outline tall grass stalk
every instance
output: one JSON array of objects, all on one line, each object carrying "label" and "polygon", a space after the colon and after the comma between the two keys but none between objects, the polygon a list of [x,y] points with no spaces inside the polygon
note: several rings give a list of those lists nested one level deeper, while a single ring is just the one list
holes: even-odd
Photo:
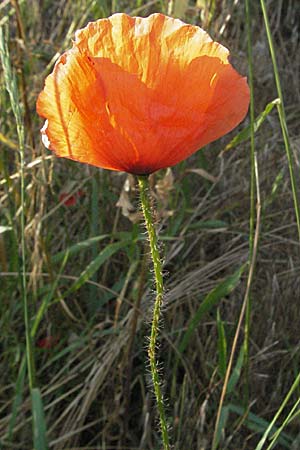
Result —
[{"label": "tall grass stalk", "polygon": [[21,282],[21,286],[26,342],[26,353],[28,382],[31,396],[33,433],[34,446],[35,450],[46,450],[47,446],[45,437],[46,431],[41,398],[39,389],[36,387],[35,378],[35,366],[30,325],[30,320],[29,307],[27,293],[26,268],[25,222],[25,160],[24,156],[25,150],[25,134],[21,107],[16,77],[12,70],[9,52],[6,40],[6,30],[0,26],[0,56],[4,75],[5,85],[8,92],[13,113],[15,118],[19,149],[18,153],[20,160],[20,200],[21,204],[20,213],[20,230],[21,252],[21,271],[20,276]]},{"label": "tall grass stalk", "polygon": [[26,272],[26,259],[25,236],[25,213],[24,209],[25,203],[25,185],[24,164],[25,166],[24,155],[25,143],[23,122],[16,78],[12,70],[8,48],[5,39],[5,34],[2,26],[0,29],[0,52],[4,75],[6,88],[9,94],[10,100],[16,123],[19,147],[20,169],[20,193],[21,209],[20,213],[21,243],[21,281],[22,297],[24,309],[24,316],[26,339],[27,365],[28,377],[30,390],[32,390],[35,384],[35,370],[31,336],[30,333],[30,323],[27,293]]},{"label": "tall grass stalk", "polygon": [[[229,360],[227,367],[216,419],[212,448],[214,450],[218,447],[217,437],[220,435],[219,431],[221,415],[229,380],[238,339],[244,317],[245,317],[244,354],[244,363],[246,371],[245,394],[245,410],[247,411],[249,400],[249,347],[250,329],[251,307],[251,288],[255,267],[259,236],[260,224],[260,209],[261,211],[257,158],[255,150],[255,143],[254,139],[255,127],[254,96],[253,69],[252,39],[251,24],[251,13],[249,0],[246,0],[245,4],[247,35],[248,63],[249,67],[250,103],[250,159],[251,163],[250,174],[250,209],[249,232],[249,270],[246,291],[233,342]],[[256,207],[256,215],[255,212],[255,205]]]},{"label": "tall grass stalk", "polygon": [[264,20],[270,52],[273,66],[273,70],[278,94],[280,101],[281,102],[277,105],[281,128],[285,146],[288,161],[290,176],[293,198],[297,225],[298,231],[298,237],[300,242],[300,211],[299,200],[297,194],[296,182],[293,165],[294,164],[291,147],[289,134],[287,124],[284,104],[282,91],[275,50],[271,31],[266,7],[265,0],[260,0]]},{"label": "tall grass stalk", "polygon": [[281,425],[278,429],[273,435],[270,439],[271,439],[271,443],[269,445],[266,449],[266,450],[270,450],[275,447],[274,446],[275,443],[278,439],[286,425],[287,425],[297,417],[299,416],[300,412],[299,407],[298,409],[300,402],[300,398],[298,398],[296,402],[294,404],[287,416]]},{"label": "tall grass stalk", "polygon": [[221,415],[227,390],[234,358],[241,329],[247,306],[247,300],[249,296],[253,278],[258,246],[260,227],[261,207],[260,196],[259,181],[257,161],[256,155],[255,154],[254,163],[257,195],[256,218],[256,224],[253,245],[253,249],[251,257],[247,282],[246,290],[234,337],[227,367],[220,399],[217,414],[212,446],[212,450],[216,450],[218,447],[218,440]]},{"label": "tall grass stalk", "polygon": [[153,215],[151,209],[149,194],[149,181],[148,176],[138,176],[138,180],[142,210],[144,215],[146,227],[148,234],[153,265],[156,289],[156,297],[154,305],[150,341],[148,349],[148,353],[153,384],[160,420],[160,423],[164,450],[170,450],[169,438],[168,433],[163,396],[161,389],[158,369],[158,365],[156,359],[156,352],[159,323],[163,298],[163,283],[162,264],[159,253],[158,247],[157,236],[153,221]]},{"label": "tall grass stalk", "polygon": [[[99,235],[99,214],[100,216],[99,207],[99,171],[97,170],[93,172],[92,184],[91,207],[91,216],[90,235],[92,238]],[[89,304],[92,308],[94,311],[96,307],[97,289],[94,285],[90,285],[89,289],[89,293],[90,299]],[[96,259],[97,255],[99,252],[99,247],[96,241],[92,247],[92,260]],[[91,277],[91,281],[97,282],[97,275],[96,273]]]},{"label": "tall grass stalk", "polygon": [[[255,118],[254,107],[254,93],[253,70],[252,37],[251,22],[251,10],[250,1],[246,0],[245,5],[246,18],[247,38],[248,64],[248,69],[250,93],[250,159],[251,163],[250,176],[250,207],[249,240],[249,260],[251,261],[254,245],[255,223],[255,204],[256,196],[255,187],[257,182],[256,177],[255,162],[256,156],[255,152],[254,129]],[[245,388],[245,408],[247,409],[249,401],[249,351],[250,329],[251,307],[251,287],[250,285],[248,298],[246,298],[245,334],[244,339],[244,352],[246,377]]]},{"label": "tall grass stalk", "polygon": [[[289,168],[292,191],[298,234],[298,238],[300,243],[300,212],[299,199],[297,193],[296,181],[294,171],[294,164],[286,117],[283,97],[280,79],[275,51],[272,34],[270,27],[268,15],[265,0],[260,0],[263,15],[272,62],[277,91],[280,102],[277,106],[280,122]],[[299,373],[292,387],[271,423],[274,424],[291,394],[300,381],[300,373]],[[270,430],[268,428],[256,449],[257,450],[261,449]]]},{"label": "tall grass stalk", "polygon": [[[255,450],[262,450],[263,447],[271,431],[280,415],[287,404],[290,398],[293,393],[298,387],[300,383],[300,375],[299,373],[294,382],[282,403],[273,418],[261,439],[258,444],[255,448]],[[276,438],[278,438],[279,434],[276,434]],[[270,449],[270,447],[267,448]]]}]

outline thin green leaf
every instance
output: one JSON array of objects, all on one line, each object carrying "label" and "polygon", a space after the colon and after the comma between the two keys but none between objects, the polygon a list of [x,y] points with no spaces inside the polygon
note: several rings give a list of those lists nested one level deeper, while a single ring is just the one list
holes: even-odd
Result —
[{"label": "thin green leaf", "polygon": [[12,407],[12,411],[9,423],[8,434],[8,440],[11,441],[16,420],[20,405],[22,404],[24,384],[25,379],[26,367],[26,356],[24,355],[22,359],[16,383],[15,384],[15,396]]},{"label": "thin green leaf", "polygon": [[[295,417],[295,411],[297,411],[297,409],[300,403],[300,398],[298,398],[287,416],[280,427],[278,429],[271,438],[271,442],[269,446],[268,446],[266,450],[271,450],[281,435],[284,428],[284,427],[288,425],[293,417]],[[300,412],[299,410],[298,413]]]},{"label": "thin green leaf", "polygon": [[[250,139],[251,135],[251,125],[250,125],[246,127],[231,140],[229,144],[225,147],[224,151],[230,150],[231,149],[235,147],[239,144],[246,141],[246,140]],[[280,102],[279,98],[275,98],[272,102],[268,103],[263,112],[259,114],[255,120],[254,121],[254,132],[256,132],[265,120],[266,118],[271,112],[274,107],[275,106],[279,104]]]},{"label": "thin green leaf", "polygon": [[64,256],[64,259],[60,268],[60,270],[56,278],[52,284],[51,283],[51,288],[47,295],[44,297],[37,313],[31,330],[31,335],[33,339],[37,331],[39,325],[50,303],[53,298],[55,292],[59,281],[64,269],[68,259],[68,255],[67,251]]},{"label": "thin green leaf", "polygon": [[[278,430],[278,428],[269,422],[262,418],[251,412],[248,412],[247,417],[245,414],[245,408],[241,406],[230,403],[227,406],[230,412],[232,412],[242,417],[245,417],[244,425],[249,429],[254,431],[260,434],[264,433],[266,429],[270,428],[270,433],[276,433]],[[285,433],[281,433],[278,443],[285,448],[291,449],[292,437]]]},{"label": "thin green leaf", "polygon": [[[99,202],[99,198],[100,186],[99,188],[100,180],[99,171],[96,167],[94,170],[94,175],[92,179],[91,208],[90,237],[97,237],[100,232],[100,224],[99,217],[100,219]],[[95,301],[97,289],[95,285],[91,284],[89,287],[89,300],[88,304],[91,305]],[[97,241],[91,246],[91,255],[92,259],[96,258],[99,252],[99,246]],[[96,273],[91,277],[91,281],[97,282]]]},{"label": "thin green leaf", "polygon": [[227,406],[224,406],[222,409],[220,416],[220,419],[218,423],[218,427],[216,431],[216,435],[215,439],[216,449],[219,444],[223,434],[226,427],[226,424],[228,420],[229,414],[229,410]]},{"label": "thin green leaf", "polygon": [[219,373],[222,378],[224,378],[226,373],[227,359],[227,344],[224,326],[222,319],[221,319],[219,310],[218,308],[217,315],[217,320],[218,342],[218,347],[219,369]]},{"label": "thin green leaf", "polygon": [[34,433],[33,438],[34,446],[34,450],[47,450],[48,448],[46,434],[46,425],[45,421],[43,404],[40,391],[38,388],[33,388],[31,393],[32,397],[32,402],[33,424],[33,429]]},{"label": "thin green leaf", "polygon": [[221,220],[208,220],[206,221],[201,221],[195,222],[189,225],[188,229],[218,229],[223,228],[221,229],[228,228],[228,223],[225,222]]},{"label": "thin green leaf", "polygon": [[129,245],[130,241],[123,241],[121,242],[113,243],[106,246],[104,250],[102,250],[99,254],[87,267],[80,275],[76,281],[67,291],[64,295],[65,297],[74,292],[78,290],[86,281],[90,279],[93,275],[101,266],[101,265],[115,253],[122,248]]},{"label": "thin green leaf", "polygon": [[239,355],[235,366],[230,377],[227,388],[227,394],[232,393],[235,388],[238,381],[239,380],[243,364],[245,348],[241,347]]},{"label": "thin green leaf", "polygon": [[73,245],[67,249],[60,252],[53,256],[51,259],[52,262],[55,263],[59,262],[64,259],[64,258],[67,252],[69,256],[72,256],[82,252],[84,250],[94,246],[95,244],[96,243],[101,241],[109,237],[110,236],[106,234],[104,235],[96,236],[85,240],[80,242]]},{"label": "thin green leaf", "polygon": [[[172,238],[177,235],[182,225],[185,215],[186,211],[185,210],[185,203],[174,215],[171,220],[168,232],[171,238]],[[160,236],[160,240],[162,237],[163,236]],[[185,198],[183,201],[185,202]]]},{"label": "thin green leaf", "polygon": [[275,81],[278,95],[280,100],[277,104],[277,108],[283,137],[290,175],[290,179],[293,196],[294,207],[297,225],[298,237],[300,242],[300,208],[296,177],[295,172],[296,162],[293,153],[288,129],[283,96],[277,61],[275,49],[266,6],[265,0],[260,0],[268,41],[269,48],[271,56]]},{"label": "thin green leaf", "polygon": [[274,430],[274,426],[277,420],[278,419],[289,400],[294,391],[297,389],[300,383],[300,374],[298,374],[292,386],[284,399],[269,425],[268,426],[263,435],[257,446],[256,445],[255,450],[262,450],[263,447],[269,435],[270,434],[276,432],[277,429]]},{"label": "thin green leaf", "polygon": [[180,344],[178,349],[180,353],[183,353],[187,346],[189,342],[191,337],[202,318],[204,314],[213,308],[218,302],[232,291],[236,287],[239,282],[242,275],[245,269],[246,265],[243,265],[232,275],[228,277],[216,287],[208,294],[200,305],[197,311],[193,317],[186,331]]}]

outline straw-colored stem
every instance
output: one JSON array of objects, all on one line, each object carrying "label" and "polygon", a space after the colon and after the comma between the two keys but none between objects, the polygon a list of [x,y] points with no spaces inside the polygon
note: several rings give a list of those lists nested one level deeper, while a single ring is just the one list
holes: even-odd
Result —
[{"label": "straw-colored stem", "polygon": [[148,233],[152,260],[153,264],[156,289],[156,297],[153,312],[150,341],[148,349],[148,353],[153,384],[159,415],[164,450],[170,450],[169,438],[168,434],[163,396],[161,391],[158,367],[156,359],[156,350],[160,316],[163,299],[163,284],[162,265],[158,248],[157,236],[153,221],[153,216],[150,203],[149,194],[149,181],[147,176],[138,176],[138,179],[142,209],[144,215],[146,227]]}]

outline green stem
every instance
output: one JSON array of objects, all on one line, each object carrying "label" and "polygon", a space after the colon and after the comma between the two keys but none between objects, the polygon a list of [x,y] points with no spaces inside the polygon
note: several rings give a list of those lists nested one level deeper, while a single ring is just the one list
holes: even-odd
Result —
[{"label": "green stem", "polygon": [[[250,219],[249,242],[249,262],[251,262],[253,252],[255,231],[255,204],[256,192],[255,187],[257,182],[256,178],[255,163],[255,152],[254,129],[255,116],[254,107],[254,87],[253,64],[252,41],[251,18],[251,13],[250,0],[246,0],[245,5],[247,36],[248,60],[249,71],[250,101],[250,130],[251,144],[250,149],[251,171],[250,194]],[[245,323],[244,350],[245,348],[245,376],[246,380],[245,387],[245,410],[248,411],[249,401],[249,388],[250,384],[249,367],[249,353],[250,331],[251,309],[251,291],[249,288],[249,295],[247,299]]]},{"label": "green stem", "polygon": [[162,265],[158,248],[157,236],[153,221],[153,216],[150,203],[149,192],[149,181],[147,176],[138,176],[138,180],[142,209],[149,238],[151,254],[154,270],[156,289],[156,297],[153,312],[150,341],[148,349],[148,353],[153,384],[160,420],[160,424],[164,449],[165,450],[170,450],[169,438],[168,434],[163,397],[160,385],[159,375],[156,357],[156,346],[158,334],[160,316],[163,299],[163,284]]},{"label": "green stem", "polygon": [[24,165],[25,167],[24,156],[25,146],[24,129],[22,115],[19,98],[16,77],[12,71],[8,47],[5,38],[4,31],[1,26],[0,31],[0,55],[3,68],[6,87],[10,98],[12,109],[15,117],[19,146],[20,168],[20,178],[21,184],[20,188],[21,210],[20,218],[21,232],[21,286],[23,303],[26,341],[27,367],[30,391],[35,387],[35,370],[30,325],[29,308],[28,304],[26,278],[26,257],[25,234],[25,182]]},{"label": "green stem", "polygon": [[[5,34],[4,29],[0,26],[0,59],[2,64],[6,88],[9,94],[12,109],[15,117],[18,139],[20,163],[20,179],[21,183],[20,188],[21,210],[20,218],[21,238],[21,265],[20,269],[21,287],[24,316],[26,344],[27,373],[31,399],[33,434],[34,449],[38,450],[42,449],[46,450],[47,446],[45,435],[45,424],[43,414],[40,392],[35,386],[35,365],[32,341],[30,322],[29,305],[27,293],[26,272],[26,256],[25,233],[25,160],[24,156],[25,150],[25,141],[23,119],[16,78],[11,66],[10,57]],[[43,442],[42,446],[39,442]],[[37,407],[39,408],[37,413]]]},{"label": "green stem", "polygon": [[[277,411],[272,420],[269,424],[258,444],[255,448],[255,450],[262,450],[265,443],[271,431],[278,419],[288,402],[291,396],[298,386],[299,386],[300,382],[300,373],[299,373],[296,378],[291,388]],[[267,450],[270,448],[269,446]]]},{"label": "green stem", "polygon": [[272,33],[270,27],[266,6],[264,0],[260,0],[268,41],[273,67],[273,69],[276,85],[277,90],[280,102],[277,106],[282,132],[289,168],[290,176],[294,205],[298,234],[299,242],[300,240],[300,207],[297,192],[297,188],[296,177],[295,177],[293,164],[294,164],[289,134],[287,124],[284,104],[279,73],[273,41]]},{"label": "green stem", "polygon": [[25,234],[25,216],[24,212],[25,200],[25,191],[24,162],[24,148],[21,136],[23,134],[20,130],[18,125],[18,131],[20,147],[20,160],[21,182],[21,245],[22,289],[25,328],[26,342],[27,364],[28,376],[30,391],[35,387],[35,367],[33,350],[31,334],[29,309],[27,293],[26,272],[26,257]]}]

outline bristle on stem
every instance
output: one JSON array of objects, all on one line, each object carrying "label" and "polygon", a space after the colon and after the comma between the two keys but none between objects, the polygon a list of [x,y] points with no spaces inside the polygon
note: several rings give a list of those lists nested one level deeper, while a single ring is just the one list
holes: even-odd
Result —
[{"label": "bristle on stem", "polygon": [[158,243],[157,236],[153,220],[153,214],[151,208],[149,192],[149,180],[148,176],[138,176],[138,180],[140,195],[141,205],[144,217],[150,245],[151,256],[153,264],[156,290],[156,297],[154,305],[149,346],[148,351],[152,380],[158,409],[164,450],[170,450],[168,431],[167,427],[164,402],[160,384],[158,366],[156,358],[156,349],[160,317],[163,300],[163,283],[162,264],[158,248]]}]

